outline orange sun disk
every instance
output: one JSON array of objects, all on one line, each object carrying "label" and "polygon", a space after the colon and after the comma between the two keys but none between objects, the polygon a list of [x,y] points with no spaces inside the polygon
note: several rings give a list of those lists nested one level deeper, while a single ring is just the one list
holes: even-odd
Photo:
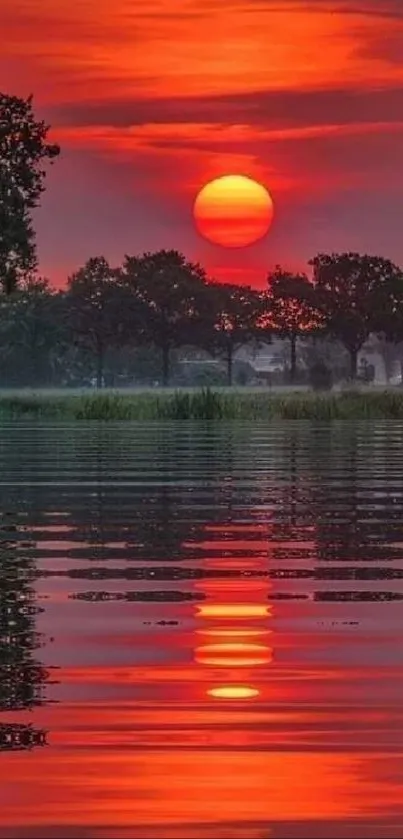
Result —
[{"label": "orange sun disk", "polygon": [[196,227],[202,236],[212,242],[228,248],[235,248],[244,247],[253,243],[265,236],[269,229],[273,218],[273,200],[265,187],[256,181],[248,177],[239,175],[228,175],[213,180],[205,185],[198,194],[195,201],[193,211]]}]

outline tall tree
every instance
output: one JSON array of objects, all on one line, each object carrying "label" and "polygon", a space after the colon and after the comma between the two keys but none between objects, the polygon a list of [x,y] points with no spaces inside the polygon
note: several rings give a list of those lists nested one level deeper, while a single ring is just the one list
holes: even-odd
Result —
[{"label": "tall tree", "polygon": [[38,205],[41,195],[44,190],[45,168],[46,161],[53,161],[60,152],[58,145],[46,142],[49,127],[45,122],[36,120],[32,105],[32,96],[25,99],[0,93],[0,283],[6,293],[10,294],[18,285],[20,278],[25,276],[36,267],[36,255],[35,236],[32,224],[31,211]]},{"label": "tall tree", "polygon": [[241,285],[212,283],[208,287],[208,294],[210,302],[209,311],[207,339],[206,347],[223,356],[226,362],[227,374],[227,384],[231,387],[233,380],[233,368],[234,354],[240,347],[253,340],[257,340],[260,335],[259,322],[261,311],[260,295],[250,287]]},{"label": "tall tree", "polygon": [[69,278],[66,302],[66,317],[74,343],[90,353],[95,358],[96,382],[98,388],[103,387],[106,353],[108,348],[122,343],[126,340],[125,326],[127,295],[119,281],[119,273],[111,268],[104,257],[96,257],[88,260],[86,264]]},{"label": "tall tree", "polygon": [[268,292],[265,299],[267,323],[267,327],[280,337],[290,341],[290,380],[294,383],[297,370],[297,341],[300,336],[317,333],[323,325],[323,317],[316,307],[311,284],[305,274],[293,274],[277,266],[274,272],[268,275]]},{"label": "tall tree", "polygon": [[163,386],[169,384],[171,352],[176,347],[197,343],[201,325],[207,313],[206,280],[204,271],[199,265],[187,261],[184,255],[174,250],[161,250],[153,253],[146,252],[141,256],[126,256],[122,271],[122,276],[134,299],[144,307],[143,340],[153,344],[158,347],[161,353]]},{"label": "tall tree", "polygon": [[354,381],[357,376],[357,360],[359,351],[372,332],[380,331],[380,312],[384,313],[382,322],[386,322],[393,312],[394,302],[393,289],[400,285],[402,275],[401,270],[389,260],[381,257],[351,253],[318,254],[310,263],[313,267],[313,280],[315,300],[325,318],[328,332],[340,341],[348,351],[350,358],[350,376]]}]

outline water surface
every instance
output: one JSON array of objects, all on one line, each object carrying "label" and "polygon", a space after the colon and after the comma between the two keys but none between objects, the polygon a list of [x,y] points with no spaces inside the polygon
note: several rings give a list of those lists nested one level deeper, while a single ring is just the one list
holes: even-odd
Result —
[{"label": "water surface", "polygon": [[185,424],[83,424],[52,426],[23,423],[2,427],[0,445],[0,837],[58,838],[257,839],[292,837],[400,837],[403,832],[403,447],[403,423],[376,423]]}]

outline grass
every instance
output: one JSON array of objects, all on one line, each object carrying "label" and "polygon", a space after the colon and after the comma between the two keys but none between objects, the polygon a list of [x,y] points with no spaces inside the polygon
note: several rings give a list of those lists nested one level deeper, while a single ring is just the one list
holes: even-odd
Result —
[{"label": "grass", "polygon": [[289,391],[285,393],[236,389],[223,391],[206,389],[190,391],[145,391],[122,393],[107,391],[102,393],[86,392],[81,393],[42,391],[37,393],[25,392],[0,392],[0,422],[21,419],[57,420],[63,421],[80,420],[112,421],[129,420],[268,420],[276,419],[299,420],[403,419],[403,390],[346,391],[320,394],[304,391]]}]

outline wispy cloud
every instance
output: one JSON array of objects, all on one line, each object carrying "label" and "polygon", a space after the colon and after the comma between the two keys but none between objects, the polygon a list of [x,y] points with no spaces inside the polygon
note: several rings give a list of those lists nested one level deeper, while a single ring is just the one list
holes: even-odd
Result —
[{"label": "wispy cloud", "polygon": [[[266,254],[262,245],[255,250],[256,260],[281,260],[284,249],[294,262],[325,246],[330,236],[351,238],[347,207],[354,207],[354,233],[359,247],[378,235],[396,246],[395,259],[400,246],[400,218],[403,212],[401,157],[403,153],[403,0],[139,0],[90,0],[1,0],[0,87],[18,94],[34,93],[37,111],[51,122],[54,136],[62,143],[63,158],[52,171],[43,209],[38,216],[39,240],[44,263],[75,264],[89,248],[98,252],[97,242],[114,254],[129,238],[128,249],[174,244],[207,259],[222,272],[260,271],[257,262],[251,266],[250,251],[233,255],[202,248],[192,225],[191,208],[195,192],[206,179],[230,171],[241,171],[265,181],[275,195],[276,215]],[[381,212],[385,220],[389,197],[394,210],[388,225],[372,221]]]},{"label": "wispy cloud", "polygon": [[301,127],[332,124],[346,125],[354,123],[396,122],[400,120],[403,107],[403,82],[397,86],[379,85],[366,88],[355,86],[326,89],[321,87],[307,90],[252,90],[247,92],[223,94],[215,96],[159,97],[132,96],[127,98],[105,98],[103,102],[83,101],[68,101],[52,106],[50,113],[59,125],[91,126],[102,125],[124,128],[146,124],[204,124],[264,126],[272,129]]},{"label": "wispy cloud", "polygon": [[[56,74],[56,99],[59,95],[61,80],[65,81],[65,94],[81,82],[81,91],[75,87],[76,96],[86,98],[86,85],[91,84],[91,96],[120,95],[140,89],[144,94],[184,96],[248,91],[252,89],[278,89],[313,86],[338,86],[342,77],[347,86],[351,83],[365,84],[371,79],[387,81],[393,77],[387,55],[365,55],[365,44],[385,37],[379,16],[381,10],[387,27],[389,14],[397,14],[398,4],[389,1],[347,4],[328,0],[250,3],[245,0],[216,0],[212,3],[178,0],[117,0],[111,15],[110,0],[87,0],[79,4],[61,0],[57,4],[49,0],[33,5],[31,0],[3,0],[3,27],[7,34],[2,45],[2,62],[14,56],[27,67],[34,67],[49,98],[53,96],[48,74]],[[393,73],[403,80],[403,70],[395,67]],[[403,26],[397,17],[393,27]]]}]

